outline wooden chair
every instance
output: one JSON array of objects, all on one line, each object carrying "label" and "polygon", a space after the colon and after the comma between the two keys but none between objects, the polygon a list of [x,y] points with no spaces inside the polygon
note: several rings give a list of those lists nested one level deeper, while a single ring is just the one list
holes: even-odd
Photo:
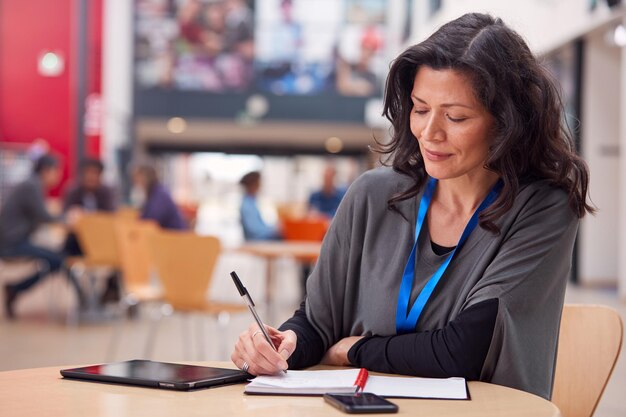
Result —
[{"label": "wooden chair", "polygon": [[101,314],[98,310],[97,289],[96,281],[98,276],[97,272],[106,272],[109,277],[111,272],[119,271],[120,265],[115,225],[119,218],[115,214],[102,212],[84,214],[79,218],[73,228],[82,249],[83,256],[67,258],[65,262],[71,273],[78,277],[88,276],[91,290],[87,292],[87,309],[84,313],[86,318],[99,319]]},{"label": "wooden chair", "polygon": [[[216,237],[202,236],[189,232],[160,231],[152,236],[150,240],[151,251],[162,287],[164,299],[173,310],[187,315],[191,313],[204,313],[218,318],[218,323],[226,326],[230,314],[243,312],[247,311],[247,306],[239,303],[225,303],[210,300],[208,292],[211,283],[213,271],[221,249],[220,241]],[[147,357],[151,352],[156,330],[156,325],[149,340],[149,345],[146,351]],[[203,351],[203,335],[199,334],[198,339],[198,350]]]},{"label": "wooden chair", "polygon": [[593,305],[565,305],[561,322],[554,386],[552,400],[560,409],[563,417],[592,417],[613,370],[621,349],[623,333],[623,325],[619,314],[614,310],[605,306]]},{"label": "wooden chair", "polygon": [[115,211],[115,215],[121,218],[133,220],[136,220],[140,218],[140,214],[139,210],[133,207],[129,206],[123,206],[119,208]]},{"label": "wooden chair", "polygon": [[159,302],[163,299],[162,291],[152,283],[154,265],[148,243],[151,236],[158,231],[158,225],[153,222],[139,220],[133,221],[117,220],[115,226],[115,232],[117,240],[117,247],[119,258],[119,267],[121,274],[121,296],[119,304],[119,311],[120,319],[114,329],[107,351],[106,358],[107,362],[113,360],[121,335],[122,327],[130,308],[141,303]]},{"label": "wooden chair", "polygon": [[81,257],[73,257],[68,260],[71,264],[80,263],[86,267],[97,268],[95,267],[119,268],[119,258],[117,246],[117,240],[115,228],[117,218],[115,214],[100,212],[85,214],[79,218],[74,226],[74,230],[84,255]]},{"label": "wooden chair", "polygon": [[115,229],[119,259],[119,266],[122,278],[123,297],[130,306],[142,302],[155,301],[162,299],[162,292],[154,286],[151,279],[153,275],[154,265],[148,244],[150,237],[159,230],[158,225],[153,222],[136,220],[138,221],[116,221]]}]

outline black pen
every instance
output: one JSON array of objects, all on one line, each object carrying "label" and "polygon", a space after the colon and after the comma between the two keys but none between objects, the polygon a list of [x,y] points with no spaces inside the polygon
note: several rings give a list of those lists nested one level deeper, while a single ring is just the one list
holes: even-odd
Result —
[{"label": "black pen", "polygon": [[[239,293],[246,303],[248,307],[266,340],[274,349],[277,353],[277,350],[272,341],[261,319],[256,311],[254,303],[249,293],[242,283],[235,271],[232,271],[230,274],[237,289]],[[286,373],[286,369],[282,371]]]}]

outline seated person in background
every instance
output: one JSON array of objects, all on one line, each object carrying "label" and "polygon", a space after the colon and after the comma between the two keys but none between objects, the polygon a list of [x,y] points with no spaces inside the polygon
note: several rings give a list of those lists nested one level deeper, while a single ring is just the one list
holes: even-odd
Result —
[{"label": "seated person in background", "polygon": [[164,229],[171,229],[184,230],[188,228],[181,213],[166,188],[159,182],[156,170],[153,166],[146,164],[140,164],[134,167],[132,174],[132,179],[134,187],[133,191],[139,198],[141,209],[141,219],[154,220]]},{"label": "seated person in background", "polygon": [[336,169],[330,165],[325,168],[323,176],[323,184],[322,189],[311,194],[309,201],[310,210],[315,214],[322,214],[330,218],[334,217],[338,207],[346,191],[338,189],[335,185],[335,181]]},{"label": "seated person in background", "polygon": [[[14,303],[20,294],[29,289],[49,274],[57,272],[62,268],[64,260],[64,254],[31,243],[30,239],[35,231],[40,225],[60,220],[50,214],[45,205],[45,190],[55,186],[60,181],[61,173],[57,159],[51,155],[44,155],[38,158],[34,165],[33,175],[25,181],[15,186],[6,199],[0,213],[0,256],[9,258],[14,257],[24,257],[36,259],[43,261],[47,264],[45,270],[41,270],[18,283],[10,283],[5,285],[5,307],[7,318],[15,318]],[[79,302],[83,304],[84,298],[76,279],[68,273],[69,278],[77,293]],[[68,220],[75,216],[76,210],[68,213]]]},{"label": "seated person in background", "polygon": [[[71,208],[80,207],[84,212],[103,211],[111,212],[115,210],[116,206],[115,194],[112,188],[107,186],[102,183],[102,175],[104,168],[102,162],[96,159],[86,159],[81,162],[78,180],[67,188],[64,194],[63,203],[63,209],[66,214]],[[65,245],[65,251],[68,256],[76,256],[82,254],[79,244],[74,233],[69,233]]]},{"label": "seated person in background", "polygon": [[266,224],[262,217],[257,205],[257,195],[260,189],[261,179],[260,172],[254,171],[243,176],[240,182],[244,190],[244,196],[240,208],[240,217],[245,240],[273,240],[281,238],[280,231],[276,228]]},{"label": "seated person in background", "polygon": [[[102,179],[102,175],[104,168],[103,163],[97,159],[88,158],[82,161],[80,165],[79,176],[76,182],[69,186],[65,192],[63,202],[63,208],[65,213],[75,208],[79,208],[84,212],[89,212],[102,211],[111,212],[115,210],[116,206],[115,194],[112,188],[103,184]],[[114,274],[108,278],[105,290],[101,296],[101,303],[118,301],[120,292],[118,274]],[[70,232],[67,236],[64,249],[66,255],[71,256],[79,256],[83,255],[79,242],[75,234]]]},{"label": "seated person in background", "polygon": [[387,165],[364,173],[349,189],[324,240],[320,257],[307,283],[307,297],[293,317],[278,329],[268,328],[277,351],[263,339],[255,323],[241,334],[231,357],[237,366],[253,374],[276,374],[282,369],[307,367],[319,363],[364,367],[373,371],[429,377],[465,377],[524,390],[547,399],[551,397],[561,313],[579,219],[595,209],[588,203],[588,168],[576,153],[569,132],[562,128],[563,109],[556,84],[530,51],[522,38],[499,19],[472,12],[442,26],[426,40],[403,51],[390,68],[384,100],[384,113],[393,126],[390,142],[378,145]]}]

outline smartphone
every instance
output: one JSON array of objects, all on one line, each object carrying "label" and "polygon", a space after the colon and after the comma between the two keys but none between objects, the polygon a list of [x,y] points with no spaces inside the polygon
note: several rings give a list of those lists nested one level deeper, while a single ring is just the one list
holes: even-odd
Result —
[{"label": "smartphone", "polygon": [[325,401],[344,412],[349,413],[397,413],[399,409],[397,405],[375,394],[371,393],[341,394],[328,393],[324,395]]}]

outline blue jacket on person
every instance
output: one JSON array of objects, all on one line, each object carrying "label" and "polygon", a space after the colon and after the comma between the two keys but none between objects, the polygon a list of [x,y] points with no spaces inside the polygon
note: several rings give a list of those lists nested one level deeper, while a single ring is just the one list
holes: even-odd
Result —
[{"label": "blue jacket on person", "polygon": [[262,217],[257,205],[256,197],[247,193],[243,198],[240,208],[240,216],[244,234],[244,238],[247,240],[274,240],[280,238],[280,234],[276,228],[266,224]]},{"label": "blue jacket on person", "polygon": [[329,217],[334,217],[337,210],[342,199],[346,192],[345,190],[335,188],[331,194],[327,194],[322,190],[312,193],[309,199],[309,206],[314,209],[320,212],[325,214]]}]

